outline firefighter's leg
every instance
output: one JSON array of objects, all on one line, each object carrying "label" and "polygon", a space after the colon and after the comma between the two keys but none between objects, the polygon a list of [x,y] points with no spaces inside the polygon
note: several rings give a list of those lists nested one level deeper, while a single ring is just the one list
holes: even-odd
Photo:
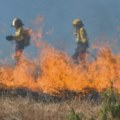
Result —
[{"label": "firefighter's leg", "polygon": [[85,64],[86,62],[86,57],[87,53],[88,43],[82,43],[80,47],[80,60],[82,64]]},{"label": "firefighter's leg", "polygon": [[24,44],[21,42],[17,42],[16,45],[15,54],[14,58],[16,62],[16,64],[19,64],[20,58],[21,58],[24,47]]},{"label": "firefighter's leg", "polygon": [[80,51],[80,47],[78,43],[77,46],[75,50],[75,52],[72,56],[73,60],[77,63],[79,63],[79,59]]},{"label": "firefighter's leg", "polygon": [[14,58],[16,62],[16,64],[18,64],[22,55],[23,50],[21,48],[20,50],[16,50]]},{"label": "firefighter's leg", "polygon": [[83,64],[87,63],[86,62],[86,54],[87,53],[84,52],[80,53],[80,62]]}]

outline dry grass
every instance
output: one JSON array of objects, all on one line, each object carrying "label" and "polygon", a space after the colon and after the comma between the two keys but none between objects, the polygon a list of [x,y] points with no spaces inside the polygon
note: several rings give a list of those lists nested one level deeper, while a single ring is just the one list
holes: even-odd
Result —
[{"label": "dry grass", "polygon": [[15,97],[5,96],[1,96],[0,99],[0,120],[68,120],[68,115],[71,108],[71,107],[74,108],[75,112],[80,113],[80,112],[84,113],[86,117],[83,119],[87,120],[92,116],[94,116],[96,119],[97,120],[98,113],[100,109],[100,104],[91,102],[92,101],[86,100],[81,100],[77,98],[73,100],[67,100],[63,102],[55,102],[57,103],[51,102],[47,102],[37,101],[33,100],[28,97],[22,98],[24,97],[19,96]]}]

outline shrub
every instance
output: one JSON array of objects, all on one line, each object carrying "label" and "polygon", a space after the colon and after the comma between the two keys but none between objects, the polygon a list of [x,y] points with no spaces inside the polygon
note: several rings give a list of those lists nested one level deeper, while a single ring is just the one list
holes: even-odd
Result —
[{"label": "shrub", "polygon": [[82,114],[80,114],[80,116],[76,113],[75,112],[73,108],[72,107],[68,116],[68,120],[82,120]]},{"label": "shrub", "polygon": [[117,93],[115,89],[113,88],[113,84],[111,84],[111,88],[108,89],[102,93],[102,95],[103,101],[101,110],[100,115],[100,120],[108,120],[119,119],[120,120],[120,97]]}]

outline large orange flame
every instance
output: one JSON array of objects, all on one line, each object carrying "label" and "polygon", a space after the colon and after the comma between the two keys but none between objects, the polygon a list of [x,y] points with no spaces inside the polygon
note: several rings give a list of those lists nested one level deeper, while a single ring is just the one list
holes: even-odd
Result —
[{"label": "large orange flame", "polygon": [[[38,28],[37,30],[30,30],[30,33],[32,37],[33,42],[37,48],[43,47],[42,48],[42,50],[37,58],[30,60],[26,58],[22,58],[19,65],[15,66],[16,65],[10,66],[3,64],[0,67],[0,87],[7,88],[27,88],[31,90],[39,92],[40,91],[51,94],[55,93],[59,93],[59,91],[67,90],[79,92],[83,92],[86,88],[94,89],[98,91],[99,92],[105,89],[110,87],[112,82],[114,88],[116,88],[120,94],[120,54],[112,54],[112,53],[108,47],[104,47],[99,49],[99,51],[95,60],[90,60],[91,55],[88,56],[87,61],[84,65],[82,64],[77,64],[73,62],[72,58],[65,53],[57,50],[53,48],[46,43],[42,41],[43,39],[42,29]],[[34,23],[37,27],[39,23],[42,24],[43,20],[43,16],[38,16],[34,22]]]},{"label": "large orange flame", "polygon": [[105,48],[100,49],[96,60],[92,61],[87,61],[85,65],[79,64],[79,65],[74,63],[71,58],[66,54],[46,45],[44,49],[42,51],[39,57],[33,60],[23,59],[22,58],[20,65],[11,67],[6,65],[7,66],[1,66],[0,69],[0,83],[1,87],[16,88],[27,88],[38,92],[41,91],[51,94],[56,93],[62,90],[70,90],[78,92],[81,92],[85,90],[83,89],[89,88],[94,89],[100,92],[101,91],[105,89],[110,87],[112,81],[114,87],[118,90],[119,94],[120,92],[120,56],[119,54],[113,55],[109,49],[105,47]]}]

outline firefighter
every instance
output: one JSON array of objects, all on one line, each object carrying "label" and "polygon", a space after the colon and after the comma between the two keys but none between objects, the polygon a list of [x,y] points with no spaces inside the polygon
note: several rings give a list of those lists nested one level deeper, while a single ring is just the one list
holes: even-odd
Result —
[{"label": "firefighter", "polygon": [[75,52],[72,57],[78,64],[80,60],[82,63],[85,63],[85,59],[88,46],[89,46],[88,43],[88,39],[86,31],[84,27],[84,26],[83,22],[79,19],[74,19],[73,22],[74,29],[76,30],[74,32],[76,39],[75,43],[76,41],[76,46],[77,46],[75,50]]},{"label": "firefighter", "polygon": [[27,47],[29,44],[30,36],[25,33],[25,29],[23,27],[24,24],[23,24],[22,20],[18,18],[14,18],[12,22],[12,27],[14,27],[16,31],[15,34],[15,35],[6,36],[6,39],[9,41],[15,41],[15,45],[16,43],[15,48],[15,53],[14,58],[16,61],[16,63],[18,63],[22,54],[23,51],[26,45]]}]

